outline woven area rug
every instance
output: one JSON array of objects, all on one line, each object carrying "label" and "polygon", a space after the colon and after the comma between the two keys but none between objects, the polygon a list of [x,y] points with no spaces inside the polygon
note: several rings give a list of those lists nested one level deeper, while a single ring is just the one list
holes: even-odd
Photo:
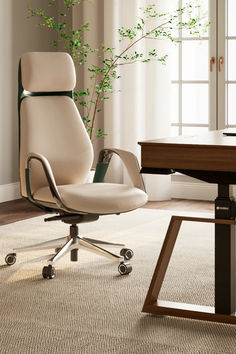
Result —
[{"label": "woven area rug", "polygon": [[[141,312],[143,304],[157,259],[167,228],[171,214],[179,214],[172,212],[141,209],[123,215],[102,217],[96,222],[80,225],[80,233],[84,236],[125,243],[136,252],[132,261],[133,271],[129,276],[119,276],[116,263],[82,250],[79,254],[79,263],[70,263],[68,254],[56,264],[56,277],[52,280],[44,280],[41,275],[42,267],[46,264],[45,251],[19,254],[15,266],[5,266],[4,257],[12,248],[68,235],[68,226],[60,222],[44,223],[42,216],[0,227],[0,353],[64,353],[91,353],[95,354],[114,353],[140,354],[157,353],[236,353],[236,326],[168,317],[159,318]],[[181,230],[161,292],[162,299],[206,305],[213,305],[214,225],[185,222]],[[191,215],[182,211],[181,215]]]}]

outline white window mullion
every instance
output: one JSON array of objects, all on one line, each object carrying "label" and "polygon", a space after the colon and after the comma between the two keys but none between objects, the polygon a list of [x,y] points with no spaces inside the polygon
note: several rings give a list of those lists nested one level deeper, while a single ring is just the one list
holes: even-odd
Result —
[{"label": "white window mullion", "polygon": [[[227,66],[226,39],[225,41],[226,22],[227,8],[226,10],[227,0],[221,0],[217,2],[218,4],[217,26],[218,28],[218,44],[217,63],[216,67],[218,75],[218,115],[218,129],[224,129],[227,123],[227,85],[225,85],[225,81]],[[219,61],[221,57],[223,60],[221,67],[221,72],[219,72]]]},{"label": "white window mullion", "polygon": [[182,135],[182,42],[180,42],[179,47],[179,103],[178,107],[179,107],[178,117],[179,125],[179,135]]},{"label": "white window mullion", "polygon": [[209,71],[210,71],[210,61],[213,57],[214,63],[212,66],[212,72],[209,73],[209,130],[215,130],[218,128],[217,115],[218,117],[217,96],[217,80],[218,70],[217,47],[217,1],[213,0],[209,0],[209,19],[210,23],[209,34]]},{"label": "white window mullion", "polygon": [[[178,52],[178,68],[179,74],[178,72],[179,87],[178,98],[179,102],[178,107],[178,120],[179,124],[178,131],[179,135],[182,135],[182,42],[179,43]],[[180,40],[182,37],[182,29],[179,29],[178,33]],[[179,0],[179,8],[182,8],[182,0]],[[180,20],[182,21],[182,14]]]}]

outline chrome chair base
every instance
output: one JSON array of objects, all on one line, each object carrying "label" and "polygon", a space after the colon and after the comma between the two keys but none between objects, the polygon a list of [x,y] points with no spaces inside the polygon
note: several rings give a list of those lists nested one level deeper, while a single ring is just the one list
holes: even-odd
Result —
[{"label": "chrome chair base", "polygon": [[[97,254],[113,260],[119,262],[118,272],[122,275],[127,274],[131,272],[132,268],[130,264],[125,261],[131,259],[133,255],[133,251],[124,247],[124,244],[115,243],[83,237],[78,233],[78,227],[75,223],[70,226],[70,235],[66,237],[58,238],[53,240],[40,243],[25,247],[15,248],[12,253],[8,254],[5,259],[6,263],[10,265],[14,264],[16,260],[16,254],[31,251],[50,249],[54,249],[56,253],[52,257],[48,259],[48,266],[43,267],[43,272],[42,274],[44,278],[51,279],[55,277],[55,270],[53,266],[57,260],[69,252],[71,253],[71,261],[78,261],[78,250],[83,249]],[[120,255],[113,253],[102,247],[99,245],[117,247],[122,247]]]}]

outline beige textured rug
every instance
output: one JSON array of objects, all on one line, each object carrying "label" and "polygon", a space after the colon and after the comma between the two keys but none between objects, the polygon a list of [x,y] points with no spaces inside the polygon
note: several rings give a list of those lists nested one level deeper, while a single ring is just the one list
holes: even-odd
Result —
[{"label": "beige textured rug", "polygon": [[[118,276],[117,264],[96,255],[83,251],[79,253],[80,258],[78,263],[69,263],[69,254],[56,264],[56,278],[52,280],[44,280],[41,275],[42,268],[45,264],[45,251],[31,253],[19,254],[16,264],[10,267],[5,265],[4,258],[14,245],[19,246],[59,237],[68,234],[68,226],[60,222],[43,223],[43,216],[0,227],[0,353],[64,353],[91,353],[95,354],[114,353],[140,354],[157,353],[236,353],[236,326],[167,317],[159,318],[141,312],[142,307],[171,214],[170,212],[141,209],[124,215],[101,217],[97,222],[80,225],[80,231],[84,236],[104,239],[111,241],[126,242],[128,246],[134,250],[135,255],[132,261],[133,271],[129,276]],[[185,222],[181,230],[161,293],[163,299],[207,305],[213,305],[213,268],[214,226],[209,224],[191,223]],[[182,216],[190,214],[181,212]]]}]

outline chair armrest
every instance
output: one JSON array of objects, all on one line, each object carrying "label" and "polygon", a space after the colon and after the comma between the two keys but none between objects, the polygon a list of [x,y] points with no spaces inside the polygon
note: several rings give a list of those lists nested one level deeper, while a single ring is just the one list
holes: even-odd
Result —
[{"label": "chair armrest", "polygon": [[51,193],[57,204],[60,208],[65,209],[65,206],[64,206],[60,196],[51,167],[49,162],[43,155],[36,153],[29,153],[26,160],[27,166],[25,170],[26,176],[26,188],[28,197],[30,201],[35,202],[31,192],[30,177],[30,164],[31,160],[35,159],[39,161],[42,165]]},{"label": "chair armrest", "polygon": [[137,159],[135,155],[132,153],[128,151],[119,149],[115,149],[111,148],[113,149],[105,149],[101,150],[99,156],[95,174],[93,182],[103,182],[110,161],[112,157],[113,153],[117,154],[121,159],[126,168],[131,181],[133,185],[134,186],[144,191],[145,191],[145,188],[142,176],[140,173],[140,167]]}]

